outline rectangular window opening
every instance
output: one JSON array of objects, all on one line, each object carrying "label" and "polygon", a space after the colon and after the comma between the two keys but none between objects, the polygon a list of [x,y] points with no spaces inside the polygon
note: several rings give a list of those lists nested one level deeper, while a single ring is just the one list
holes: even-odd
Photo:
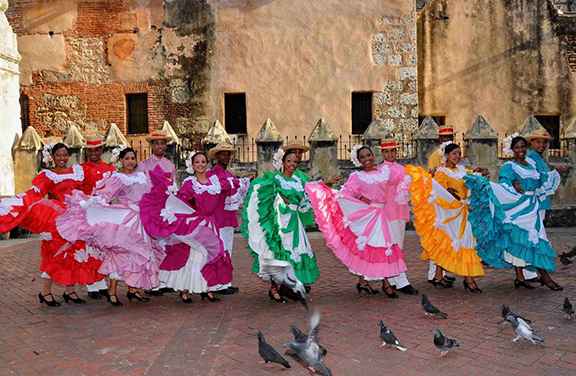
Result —
[{"label": "rectangular window opening", "polygon": [[560,141],[560,115],[534,115],[535,117],[554,139],[550,141],[549,145],[549,149],[554,150],[558,150],[561,148]]},{"label": "rectangular window opening", "polygon": [[225,129],[227,133],[243,135],[247,134],[246,96],[246,93],[224,93],[224,115]]},{"label": "rectangular window opening", "polygon": [[137,134],[148,133],[148,116],[147,97],[147,93],[141,93],[137,94],[126,94],[127,125],[127,134]]},{"label": "rectangular window opening", "polygon": [[22,131],[25,131],[26,129],[30,124],[29,113],[29,98],[26,94],[21,94],[19,99],[21,111],[21,123]]},{"label": "rectangular window opening", "polygon": [[372,120],[373,115],[372,112],[372,92],[352,92],[352,134],[362,134],[365,132]]}]

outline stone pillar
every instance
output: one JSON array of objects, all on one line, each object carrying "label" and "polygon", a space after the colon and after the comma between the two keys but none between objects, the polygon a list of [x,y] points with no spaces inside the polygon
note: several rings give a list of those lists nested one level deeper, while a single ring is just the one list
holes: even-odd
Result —
[{"label": "stone pillar", "polygon": [[[519,132],[521,136],[525,137],[533,132],[534,130],[544,128],[538,120],[532,115],[528,116],[523,125],[520,132]],[[548,158],[549,156],[548,147],[543,154],[542,156],[545,162],[548,163]],[[530,147],[530,143],[528,146]]]},{"label": "stone pillar", "polygon": [[225,130],[221,123],[217,119],[210,128],[206,136],[202,140],[202,144],[204,151],[207,155],[209,150],[214,147],[218,144],[226,144],[233,145],[232,140]]},{"label": "stone pillar", "polygon": [[426,169],[428,168],[428,158],[438,147],[438,125],[431,116],[426,116],[419,128],[416,137],[416,156],[418,164],[419,165]]},{"label": "stone pillar", "polygon": [[15,169],[14,162],[12,158],[12,148],[17,144],[22,131],[20,116],[19,90],[19,69],[18,65],[21,59],[17,49],[17,38],[8,22],[4,13],[7,9],[9,5],[7,0],[0,0],[0,114],[2,114],[2,124],[0,128],[0,135],[4,141],[0,143],[0,170],[2,174],[0,181],[0,195],[11,195],[15,193]]},{"label": "stone pillar", "polygon": [[283,138],[270,119],[266,119],[255,140],[257,147],[257,168],[259,176],[262,176],[262,172],[275,172],[277,171],[273,164],[273,159],[274,155],[283,144]]},{"label": "stone pillar", "polygon": [[168,121],[164,121],[163,125],[161,129],[164,131],[167,136],[171,136],[172,139],[167,145],[166,155],[165,156],[173,162],[177,169],[179,168],[180,160],[180,150],[181,142],[179,138],[174,130]]},{"label": "stone pillar", "polygon": [[481,167],[485,167],[489,169],[491,178],[496,179],[499,166],[498,163],[498,135],[481,115],[479,115],[471,127],[464,136],[464,139],[468,146],[468,154],[472,168]]},{"label": "stone pillar", "polygon": [[104,135],[104,151],[102,155],[102,160],[107,163],[110,163],[111,153],[113,149],[121,145],[129,146],[128,142],[124,136],[115,123],[111,123]]},{"label": "stone pillar", "polygon": [[325,119],[321,118],[318,122],[310,135],[309,140],[311,149],[310,162],[310,169],[309,174],[313,180],[325,180],[331,176],[339,173],[337,151],[337,145],[338,138],[335,134],[331,126],[327,123]]},{"label": "stone pillar", "polygon": [[364,144],[370,148],[374,154],[375,164],[379,164],[383,162],[383,158],[380,151],[380,147],[381,141],[384,135],[392,131],[393,123],[392,125],[384,120],[380,119],[374,119],[369,125],[364,134],[363,137],[365,141]]},{"label": "stone pillar", "polygon": [[32,126],[28,126],[20,139],[14,149],[15,193],[22,193],[28,190],[32,185],[32,181],[41,168],[42,157],[41,152],[43,145],[41,138]]},{"label": "stone pillar", "polygon": [[75,164],[80,164],[85,162],[85,156],[83,152],[83,145],[85,144],[85,140],[78,129],[75,125],[71,125],[67,132],[64,135],[60,141],[70,148],[70,156],[68,164],[69,166]]}]

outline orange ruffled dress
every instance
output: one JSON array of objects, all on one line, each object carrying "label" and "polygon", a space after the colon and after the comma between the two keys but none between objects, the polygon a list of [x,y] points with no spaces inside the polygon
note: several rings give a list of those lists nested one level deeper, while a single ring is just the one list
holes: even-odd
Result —
[{"label": "orange ruffled dress", "polygon": [[[410,191],[415,219],[414,224],[424,250],[421,256],[423,260],[431,259],[438,265],[446,270],[462,276],[480,276],[484,274],[480,259],[475,251],[476,241],[472,233],[472,228],[468,219],[469,209],[468,190],[465,184],[464,176],[473,172],[459,165],[454,169],[443,166],[439,167],[434,178],[422,168],[408,165],[405,171],[413,180]],[[447,189],[454,189],[460,198],[458,201]]]}]

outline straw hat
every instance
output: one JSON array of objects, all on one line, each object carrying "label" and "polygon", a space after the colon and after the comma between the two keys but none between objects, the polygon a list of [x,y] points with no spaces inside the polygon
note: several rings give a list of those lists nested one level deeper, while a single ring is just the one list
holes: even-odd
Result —
[{"label": "straw hat", "polygon": [[398,148],[398,146],[396,140],[391,138],[386,138],[381,141],[381,144],[380,149],[382,150],[387,149],[391,149]]},{"label": "straw hat", "polygon": [[536,139],[554,140],[554,139],[544,128],[540,128],[535,130],[529,135],[525,136],[525,139],[530,142],[534,139]]},{"label": "straw hat", "polygon": [[453,135],[457,133],[459,131],[455,131],[453,126],[451,125],[442,125],[444,126],[440,126],[437,134],[439,135],[437,136],[449,135]]},{"label": "straw hat", "polygon": [[86,136],[86,141],[83,145],[84,150],[85,149],[89,149],[93,148],[102,147],[104,146],[104,143],[102,137],[97,135],[88,135],[90,136]]},{"label": "straw hat", "polygon": [[232,155],[236,153],[236,151],[232,145],[228,144],[218,144],[213,148],[209,150],[209,157],[213,159],[215,159],[215,157],[218,152],[225,151],[229,151]]},{"label": "straw hat", "polygon": [[308,152],[311,148],[303,144],[300,140],[296,139],[295,139],[286,145],[284,145],[282,149],[286,152],[290,150],[302,150],[303,153]]},{"label": "straw hat", "polygon": [[150,143],[155,140],[166,140],[164,141],[169,142],[173,139],[172,138],[171,136],[167,136],[164,130],[155,130],[157,131],[153,131],[150,135],[145,137],[145,140]]}]

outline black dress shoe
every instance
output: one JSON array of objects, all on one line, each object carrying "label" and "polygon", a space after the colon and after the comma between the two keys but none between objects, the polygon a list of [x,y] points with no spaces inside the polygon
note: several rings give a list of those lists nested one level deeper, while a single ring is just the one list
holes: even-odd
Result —
[{"label": "black dress shoe", "polygon": [[306,293],[310,293],[311,289],[311,285],[306,285],[304,286],[305,288]]},{"label": "black dress shoe", "polygon": [[101,289],[100,291],[99,289],[99,294],[103,297],[108,297],[109,293],[108,295],[108,290],[106,289]]},{"label": "black dress shoe", "polygon": [[[394,290],[391,285],[387,287],[383,287],[383,289],[382,291],[390,298],[399,298],[399,296]],[[391,291],[391,293],[390,294],[387,290]]]},{"label": "black dress shoe", "polygon": [[545,286],[549,288],[550,290],[555,291],[562,291],[563,289],[563,287],[554,282],[552,279],[549,279],[548,282],[544,282],[542,279],[540,280],[541,286]]},{"label": "black dress shoe", "polygon": [[145,290],[145,294],[153,296],[162,296],[163,294],[163,292],[159,290]]},{"label": "black dress shoe", "polygon": [[100,299],[102,297],[99,291],[89,291],[88,294],[89,298],[96,300]]},{"label": "black dress shoe", "polygon": [[[447,281],[449,280],[444,279],[445,283],[451,285],[453,285],[453,282],[451,281]],[[430,280],[428,280],[428,284],[429,283],[434,285],[434,279]]]},{"label": "black dress shoe", "polygon": [[235,293],[239,291],[239,288],[231,286],[230,286],[226,289],[229,290],[233,291],[233,293]]},{"label": "black dress shoe", "polygon": [[448,275],[445,275],[444,278],[446,281],[453,282],[457,279],[456,278]]},{"label": "black dress shoe", "polygon": [[401,288],[397,289],[397,291],[407,294],[412,295],[418,295],[419,291],[414,288],[410,285],[408,285]]},{"label": "black dress shoe", "polygon": [[440,286],[442,288],[453,288],[453,284],[449,283],[444,279],[437,280],[439,279],[433,279],[432,284],[433,282],[434,287]]},{"label": "black dress shoe", "polygon": [[87,302],[83,299],[79,298],[79,296],[74,292],[67,294],[64,291],[63,296],[64,300],[67,304],[70,301],[76,304],[80,304],[85,303]]},{"label": "black dress shoe", "polygon": [[163,293],[170,293],[175,292],[175,290],[171,288],[167,287],[163,287],[165,288],[160,288],[159,291],[161,291]]},{"label": "black dress shoe", "polygon": [[228,288],[227,289],[223,289],[221,290],[215,291],[216,293],[226,295],[230,295],[235,293],[234,291]]},{"label": "black dress shoe", "polygon": [[530,279],[526,279],[527,282],[531,282],[540,283],[542,282],[539,276]]}]

